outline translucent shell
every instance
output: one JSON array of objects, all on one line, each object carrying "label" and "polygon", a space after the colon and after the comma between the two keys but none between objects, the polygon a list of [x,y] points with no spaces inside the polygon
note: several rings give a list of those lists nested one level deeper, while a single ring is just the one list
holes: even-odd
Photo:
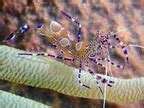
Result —
[{"label": "translucent shell", "polygon": [[70,43],[70,42],[68,38],[62,38],[59,42],[61,46],[65,47],[71,44]]},{"label": "translucent shell", "polygon": [[61,32],[63,28],[62,27],[59,23],[55,21],[51,21],[50,26],[50,31],[54,33],[55,34],[57,34]]},{"label": "translucent shell", "polygon": [[68,37],[71,41],[74,41],[74,37],[71,35],[70,35],[69,31],[67,35]]},{"label": "translucent shell", "polygon": [[55,21],[51,21],[50,23],[46,23],[43,25],[42,26],[42,27],[37,29],[37,33],[41,35],[44,35],[50,38],[51,37],[56,38],[54,39],[59,39],[59,38],[67,35],[68,34],[67,30],[62,27],[59,23]]},{"label": "translucent shell", "polygon": [[88,41],[84,40],[80,42],[77,42],[75,45],[75,50],[72,50],[73,55],[77,58],[79,59],[79,58],[83,59],[87,58],[87,57],[89,53],[87,52],[89,52],[88,47],[88,43],[89,45]]},{"label": "translucent shell", "polygon": [[77,43],[76,43],[75,47],[77,51],[81,50],[83,45],[83,42],[79,42]]},{"label": "translucent shell", "polygon": [[42,35],[47,36],[52,44],[57,45],[57,51],[60,51],[58,52],[62,51],[66,54],[70,54],[75,56],[77,58],[86,58],[88,54],[87,45],[88,47],[89,42],[85,40],[84,40],[80,42],[75,43],[74,38],[74,37],[70,35],[68,31],[64,28],[63,27],[61,24],[55,21],[51,21],[50,23],[46,23],[41,27],[37,29],[37,33],[40,35]]}]

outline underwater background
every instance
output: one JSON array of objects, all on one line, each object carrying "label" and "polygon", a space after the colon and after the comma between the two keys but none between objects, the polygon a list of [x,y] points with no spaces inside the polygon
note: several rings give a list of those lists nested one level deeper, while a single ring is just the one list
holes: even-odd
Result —
[{"label": "underwater background", "polygon": [[[55,20],[59,22],[73,34],[75,35],[77,27],[72,22],[67,20],[60,15],[60,11],[63,10],[72,16],[80,21],[82,25],[82,36],[86,39],[96,34],[97,30],[103,31],[105,35],[106,34],[111,31],[115,32],[123,30],[118,33],[119,38],[125,43],[129,44],[133,44],[144,45],[144,40],[143,42],[144,34],[144,0],[123,0],[125,1],[117,0],[0,0],[0,45],[6,45],[11,46],[16,48],[31,52],[47,51],[47,43],[44,39],[36,37],[35,31],[34,33],[31,29],[28,33],[27,32],[23,38],[18,40],[13,44],[5,42],[4,41],[8,35],[15,31],[16,29],[25,24],[27,24],[34,28],[37,23],[45,23],[49,21]],[[0,90],[7,91],[17,95],[31,99],[56,108],[102,108],[103,104],[103,100],[97,100],[87,99],[69,96],[62,94],[52,90],[33,87],[18,84],[2,80],[0,80]],[[111,56],[113,61],[117,63],[124,64],[125,66],[124,70],[120,70],[112,66],[112,72],[114,77],[122,78],[127,79],[144,76],[144,67],[143,69],[144,61],[144,50],[139,48],[132,48],[128,50],[130,63],[126,64],[124,60],[124,56],[120,49],[115,50],[111,52]],[[123,105],[115,103],[107,102],[106,103],[106,108],[144,108],[144,101],[139,101]],[[72,66],[77,68],[76,64],[67,64]],[[51,52],[56,53],[56,52],[50,50]]]}]

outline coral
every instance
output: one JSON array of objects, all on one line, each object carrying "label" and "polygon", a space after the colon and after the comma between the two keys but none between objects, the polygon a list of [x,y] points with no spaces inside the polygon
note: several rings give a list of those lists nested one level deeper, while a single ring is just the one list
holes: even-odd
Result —
[{"label": "coral", "polygon": [[[78,70],[74,68],[53,60],[43,57],[20,56],[16,55],[23,51],[19,50],[9,47],[0,45],[0,49],[0,79],[1,79],[17,83],[36,87],[45,88],[51,89],[67,95],[69,95],[86,98],[97,99],[103,99],[103,95],[99,92],[98,88],[95,83],[95,82],[89,74],[88,72],[83,72],[82,76],[82,80],[86,82],[87,84],[91,86],[91,89],[89,90],[82,87],[78,84],[77,83],[76,75]],[[130,79],[122,79],[110,77],[107,76],[107,80],[108,79],[115,81],[115,83],[112,88],[107,88],[107,100],[113,102],[124,104],[144,99],[144,82],[143,84],[144,79],[143,77]]]},{"label": "coral", "polygon": [[0,107],[3,108],[50,108],[52,107],[48,106],[42,104],[28,99],[18,96],[15,95],[10,93],[5,92],[0,90]]}]

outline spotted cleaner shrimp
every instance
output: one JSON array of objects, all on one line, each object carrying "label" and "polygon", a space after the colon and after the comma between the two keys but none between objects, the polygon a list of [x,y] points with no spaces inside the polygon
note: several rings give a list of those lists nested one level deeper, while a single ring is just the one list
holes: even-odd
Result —
[{"label": "spotted cleaner shrimp", "polygon": [[[22,53],[18,53],[18,55],[23,56],[21,55],[38,56],[46,56],[57,59],[62,60],[68,61],[72,62],[77,61],[79,62],[79,68],[77,77],[78,79],[78,83],[82,86],[86,88],[90,89],[90,87],[81,81],[81,75],[83,67],[85,68],[86,67],[89,72],[93,77],[101,93],[103,94],[103,91],[99,83],[107,84],[108,87],[112,87],[114,83],[114,81],[109,80],[100,76],[99,75],[95,76],[95,73],[91,68],[89,64],[90,63],[96,64],[100,67],[102,67],[106,72],[106,66],[101,63],[101,61],[104,61],[118,68],[122,69],[125,67],[122,65],[117,64],[110,60],[109,55],[109,48],[112,49],[121,48],[123,53],[125,57],[126,62],[128,63],[129,59],[128,58],[128,54],[127,47],[130,46],[134,46],[143,48],[142,46],[134,45],[127,45],[122,42],[117,35],[117,34],[112,32],[106,35],[98,31],[96,35],[92,40],[88,41],[84,39],[82,41],[81,34],[81,29],[82,27],[79,21],[76,20],[65,12],[63,11],[61,11],[62,15],[68,19],[69,20],[75,23],[78,27],[77,40],[74,39],[70,34],[68,30],[64,28],[61,24],[56,21],[52,21],[49,23],[41,24],[37,24],[36,27],[36,31],[38,35],[42,35],[47,37],[50,41],[49,42],[54,46],[57,51],[63,55],[64,56],[53,55],[55,54],[41,53],[28,53],[30,52]],[[29,30],[30,26],[26,24],[25,25],[21,27],[16,31],[8,36],[7,41],[12,41],[18,36],[21,34],[23,34]],[[111,41],[115,41],[117,43],[116,45],[112,45]],[[70,55],[72,56],[71,58],[66,56],[66,55]]]}]

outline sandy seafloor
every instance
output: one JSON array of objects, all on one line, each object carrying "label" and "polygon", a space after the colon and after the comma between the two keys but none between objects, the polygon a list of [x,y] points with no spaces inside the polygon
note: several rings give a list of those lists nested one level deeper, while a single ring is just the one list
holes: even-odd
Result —
[{"label": "sandy seafloor", "polygon": [[[74,35],[76,34],[77,30],[77,26],[71,22],[67,20],[60,15],[60,10],[63,10],[72,16],[80,21],[82,26],[82,35],[84,39],[88,39],[89,37],[94,36],[98,30],[102,31],[105,34],[109,33],[110,31],[117,32],[119,37],[124,43],[129,44],[133,44],[144,45],[144,40],[143,42],[144,34],[144,0],[0,0],[0,44],[4,44],[28,51],[33,51],[37,52],[42,51],[47,51],[46,43],[34,35],[36,35],[32,30],[26,34],[23,40],[15,43],[13,45],[2,42],[8,35],[14,31],[19,27],[24,24],[28,24],[32,27],[34,27],[36,23],[44,23],[48,21],[55,20],[62,24],[66,28]],[[4,81],[0,80],[0,89],[34,100],[41,102],[45,104],[53,106],[55,108],[102,108],[103,100],[93,100],[67,96],[51,90],[36,88]],[[118,63],[125,65],[125,68],[122,70],[112,67],[112,72],[114,77],[125,78],[132,78],[144,76],[144,71],[143,67],[144,63],[144,50],[137,48],[128,48],[129,60],[129,64],[125,64],[124,55],[120,49],[112,50],[111,55],[112,60]],[[106,108],[144,108],[144,101],[140,101],[138,102],[130,103],[126,105],[121,105],[116,103],[106,102]],[[74,65],[73,63],[68,65]]]}]

